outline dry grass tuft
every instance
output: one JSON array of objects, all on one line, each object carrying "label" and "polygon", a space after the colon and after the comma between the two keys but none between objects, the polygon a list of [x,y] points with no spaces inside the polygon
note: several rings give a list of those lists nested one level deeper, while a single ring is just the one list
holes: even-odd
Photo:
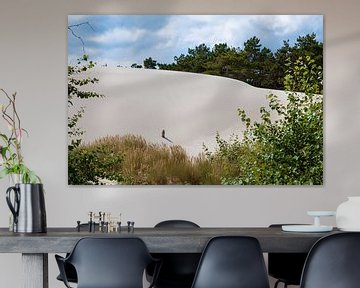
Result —
[{"label": "dry grass tuft", "polygon": [[118,136],[107,136],[82,147],[86,149],[93,149],[97,146],[107,147],[106,150],[110,151],[116,155],[122,155],[123,160],[119,169],[118,173],[124,176],[125,182],[120,184],[132,184],[136,185],[141,184],[159,185],[172,184],[189,184],[193,185],[208,184],[221,184],[220,176],[221,172],[221,168],[218,163],[213,163],[201,153],[196,157],[190,157],[182,147],[178,145],[167,146],[163,144],[148,143],[142,136],[130,135]]}]

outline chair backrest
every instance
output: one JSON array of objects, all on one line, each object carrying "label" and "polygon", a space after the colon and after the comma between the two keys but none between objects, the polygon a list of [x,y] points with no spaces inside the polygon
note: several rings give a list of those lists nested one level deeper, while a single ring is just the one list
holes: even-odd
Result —
[{"label": "chair backrest", "polygon": [[[268,271],[269,275],[289,285],[299,285],[300,283],[301,276],[304,265],[307,255],[307,253],[268,253]],[[281,228],[282,225],[291,225],[289,224],[271,224],[268,228]]]},{"label": "chair backrest", "polygon": [[186,220],[166,220],[156,224],[154,227],[157,228],[200,228],[200,226],[193,222]]},{"label": "chair backrest", "polygon": [[329,235],[322,238],[316,242],[310,251],[306,261],[301,281],[301,288],[356,288],[360,287],[360,232],[348,232]]},{"label": "chair backrest", "polygon": [[143,288],[143,274],[145,269],[153,260],[144,242],[138,238],[82,238],[77,243],[67,260],[70,263],[75,267],[78,279],[78,288],[86,287],[117,288]]},{"label": "chair backrest", "polygon": [[208,243],[203,252],[195,277],[192,288],[268,288],[269,284],[265,264],[260,245],[256,238],[245,236],[219,236],[211,239]]},{"label": "chair backrest", "polygon": [[[201,253],[159,253],[154,256],[162,260],[162,266],[159,274],[157,280],[156,287],[190,287],[193,281],[194,276],[200,259]],[[200,226],[193,222],[186,220],[166,220],[156,224],[154,228],[169,228],[173,229],[180,228],[200,228]],[[149,269],[147,274],[152,275],[152,271]]]}]

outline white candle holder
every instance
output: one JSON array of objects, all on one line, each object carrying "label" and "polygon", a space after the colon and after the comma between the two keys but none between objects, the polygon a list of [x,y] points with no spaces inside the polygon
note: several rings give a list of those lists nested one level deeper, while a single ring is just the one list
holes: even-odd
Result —
[{"label": "white candle holder", "polygon": [[333,230],[333,226],[329,226],[321,225],[320,222],[320,217],[336,216],[336,212],[332,211],[309,211],[306,213],[310,216],[314,217],[314,221],[312,225],[308,224],[300,225],[283,225],[282,228],[283,231],[292,232],[329,232]]}]

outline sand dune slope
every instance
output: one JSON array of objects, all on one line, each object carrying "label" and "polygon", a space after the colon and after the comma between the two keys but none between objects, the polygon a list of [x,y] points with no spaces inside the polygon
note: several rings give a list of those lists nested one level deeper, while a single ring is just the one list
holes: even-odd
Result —
[{"label": "sand dune slope", "polygon": [[83,140],[87,142],[106,135],[129,134],[141,135],[150,142],[171,144],[161,136],[164,129],[166,137],[174,143],[182,146],[193,156],[202,151],[203,142],[212,149],[215,145],[215,136],[218,131],[222,137],[227,138],[233,133],[241,135],[243,126],[238,116],[237,108],[245,109],[252,119],[259,119],[259,110],[261,106],[267,106],[266,95],[272,92],[285,100],[286,94],[281,91],[272,91],[251,86],[243,82],[222,77],[180,72],[140,69],[101,67],[90,73],[100,79],[99,83],[90,88],[107,96],[102,99],[94,99],[75,102],[76,106],[86,106],[86,112],[79,125],[87,130]]}]

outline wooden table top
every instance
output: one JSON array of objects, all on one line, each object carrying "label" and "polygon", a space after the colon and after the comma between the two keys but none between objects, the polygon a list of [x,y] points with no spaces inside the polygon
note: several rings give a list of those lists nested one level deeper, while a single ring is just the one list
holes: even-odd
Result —
[{"label": "wooden table top", "polygon": [[262,227],[252,228],[248,227],[218,228],[135,228],[133,232],[128,232],[126,227],[120,232],[103,233],[99,231],[95,232],[84,231],[78,232],[76,228],[67,228],[48,228],[48,233],[30,233],[24,234],[9,232],[7,228],[0,228],[0,253],[61,253],[70,252],[78,240],[83,237],[139,237],[145,242],[150,252],[155,253],[201,253],[208,240],[213,237],[224,235],[236,235],[251,236],[258,239],[262,248],[263,252],[308,252],[314,243],[323,236],[340,232],[335,229],[331,232],[327,233],[305,233],[283,232],[280,227],[268,228]]}]

